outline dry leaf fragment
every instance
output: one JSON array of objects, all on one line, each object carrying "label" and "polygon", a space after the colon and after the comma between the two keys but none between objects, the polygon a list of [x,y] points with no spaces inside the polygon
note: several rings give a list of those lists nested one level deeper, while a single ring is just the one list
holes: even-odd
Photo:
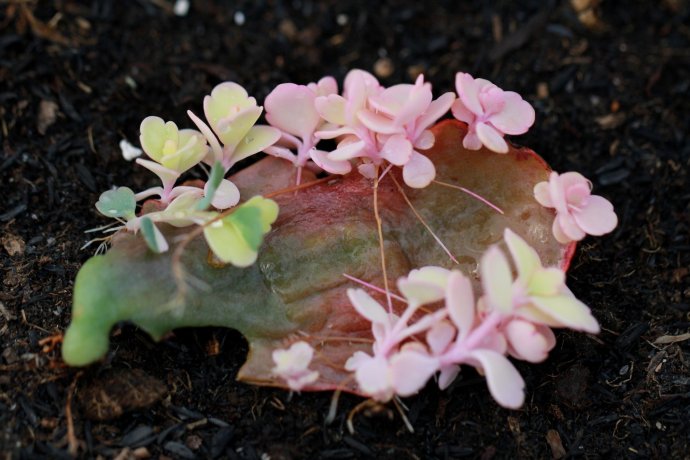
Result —
[{"label": "dry leaf fragment", "polygon": [[21,237],[10,234],[4,235],[1,240],[2,244],[8,255],[12,257],[16,255],[20,255],[24,253],[25,247],[25,243]]},{"label": "dry leaf fragment", "polygon": [[670,344],[690,340],[690,333],[687,333],[679,335],[665,335],[657,338],[654,342],[654,344]]}]

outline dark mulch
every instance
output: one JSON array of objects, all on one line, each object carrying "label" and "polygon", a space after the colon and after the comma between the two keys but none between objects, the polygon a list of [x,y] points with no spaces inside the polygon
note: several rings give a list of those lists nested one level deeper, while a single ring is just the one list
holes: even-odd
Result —
[{"label": "dark mulch", "polygon": [[[493,458],[569,456],[682,458],[690,449],[690,341],[655,345],[659,336],[686,334],[690,326],[690,195],[688,171],[690,152],[690,16],[687,0],[605,1],[579,18],[567,2],[513,1],[481,2],[266,1],[222,2],[194,1],[188,17],[174,17],[165,0],[32,2],[0,1],[0,267],[0,451],[17,458],[67,458],[66,403],[74,385],[73,421],[80,454],[89,457],[149,452],[175,458],[226,456],[230,458]],[[467,376],[447,393],[430,387],[407,402],[413,435],[390,407],[365,410],[354,417],[355,435],[346,430],[347,415],[360,399],[343,396],[335,423],[325,426],[330,394],[296,394],[235,383],[234,377],[246,354],[246,344],[236,332],[221,329],[185,330],[158,344],[130,326],[117,329],[108,359],[81,372],[61,366],[58,350],[43,352],[40,340],[63,330],[68,323],[73,279],[90,252],[78,249],[88,238],[82,231],[105,223],[92,207],[100,192],[115,184],[140,187],[151,177],[121,160],[118,143],[124,137],[135,143],[140,120],[152,113],[188,126],[185,109],[200,110],[202,98],[220,80],[237,80],[261,101],[273,85],[284,81],[309,82],[327,74],[341,78],[351,68],[376,69],[385,83],[408,81],[422,70],[438,91],[451,89],[455,71],[465,70],[525,94],[538,111],[536,128],[519,140],[543,155],[557,171],[578,170],[592,179],[597,192],[613,200],[621,220],[619,229],[605,238],[584,241],[570,271],[569,285],[594,311],[604,327],[599,337],[560,332],[558,347],[545,364],[519,366],[527,381],[528,401],[519,412],[498,409],[480,378]]]}]

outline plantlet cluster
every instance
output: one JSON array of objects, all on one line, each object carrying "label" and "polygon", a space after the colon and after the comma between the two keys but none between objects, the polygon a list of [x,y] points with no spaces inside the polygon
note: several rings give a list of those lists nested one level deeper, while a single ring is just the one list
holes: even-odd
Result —
[{"label": "plantlet cluster", "polygon": [[[196,129],[182,129],[157,117],[148,117],[141,123],[141,145],[148,158],[136,161],[159,177],[160,185],[136,193],[125,186],[103,193],[96,206],[100,213],[120,221],[119,232],[141,233],[149,249],[161,256],[171,248],[168,227],[197,227],[177,249],[201,232],[216,261],[246,270],[256,262],[263,240],[272,236],[272,227],[295,225],[292,221],[280,223],[277,196],[290,193],[298,200],[325,177],[359,174],[370,186],[383,287],[345,273],[339,273],[373,292],[344,285],[339,294],[347,297],[351,311],[368,325],[368,334],[320,338],[286,324],[280,326],[283,347],[273,347],[272,352],[256,359],[267,361],[273,381],[294,391],[333,388],[333,375],[324,376],[324,369],[336,368],[350,376],[342,387],[382,402],[415,394],[435,375],[440,388],[447,388],[459,374],[461,364],[475,367],[487,380],[490,392],[502,407],[517,408],[524,402],[524,381],[507,356],[531,362],[542,362],[556,343],[552,328],[568,328],[595,334],[600,328],[588,308],[565,285],[565,263],[545,266],[538,248],[533,247],[506,222],[501,230],[502,240],[486,243],[475,274],[452,267],[459,261],[412,202],[433,184],[463,191],[496,213],[504,212],[487,197],[460,185],[439,181],[431,152],[438,140],[434,125],[449,112],[464,125],[461,145],[477,156],[506,155],[512,150],[504,136],[524,134],[535,121],[535,111],[520,95],[464,73],[456,74],[456,90],[434,98],[431,86],[421,74],[414,83],[383,87],[373,75],[361,70],[352,70],[345,79],[342,93],[331,76],[307,85],[279,84],[266,98],[263,108],[238,83],[220,83],[204,100],[205,121],[188,111]],[[527,185],[534,201],[551,210],[553,235],[542,235],[541,240],[554,239],[564,247],[589,235],[602,235],[613,230],[618,221],[609,201],[591,193],[592,184],[577,172],[551,173],[547,181]],[[417,220],[448,257],[427,266],[415,267],[397,281],[397,293],[388,283],[390,248],[386,246],[384,224],[385,202],[379,202],[380,185],[385,182],[393,194],[398,192]],[[261,151],[267,153],[293,172],[292,188],[244,197],[227,172],[238,162]],[[316,295],[331,286],[306,282],[311,291],[300,291],[301,297],[313,297],[317,309],[330,310],[334,297]],[[255,318],[242,307],[232,318],[248,318],[246,329],[259,344],[274,343],[256,331]],[[68,330],[64,355],[67,363],[86,364],[86,359],[77,358],[78,340]],[[198,165],[206,166],[208,180],[179,183],[185,172]],[[145,317],[145,328],[157,336],[172,324],[166,318],[158,328],[155,317]],[[294,282],[274,286],[287,306],[293,299]],[[312,263],[296,254],[296,266],[283,266],[271,279],[286,277],[285,270],[300,271],[299,263]],[[342,340],[337,357],[325,351],[324,342]],[[278,264],[265,261],[256,273],[266,277]],[[256,125],[264,109],[267,125]],[[356,230],[344,226],[338,230],[344,235]],[[359,257],[354,250],[344,255],[348,260]],[[309,195],[319,207],[330,206]],[[324,225],[335,225],[333,219],[324,218]],[[345,200],[352,189],[342,191]],[[168,259],[180,265],[179,257]]]}]

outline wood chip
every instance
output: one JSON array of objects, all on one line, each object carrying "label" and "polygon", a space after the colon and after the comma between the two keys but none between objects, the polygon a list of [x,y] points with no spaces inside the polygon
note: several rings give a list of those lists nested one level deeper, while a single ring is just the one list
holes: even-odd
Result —
[{"label": "wood chip", "polygon": [[380,78],[388,78],[393,74],[394,70],[394,65],[391,59],[387,58],[379,58],[375,63],[373,69],[375,74]]},{"label": "wood chip", "polygon": [[595,120],[599,126],[603,129],[608,130],[617,128],[625,122],[626,117],[625,113],[621,112],[612,113],[602,116],[595,118]]},{"label": "wood chip", "polygon": [[559,433],[553,429],[549,429],[546,434],[546,439],[548,444],[551,449],[552,455],[554,459],[560,459],[565,457],[567,453],[563,446]]}]

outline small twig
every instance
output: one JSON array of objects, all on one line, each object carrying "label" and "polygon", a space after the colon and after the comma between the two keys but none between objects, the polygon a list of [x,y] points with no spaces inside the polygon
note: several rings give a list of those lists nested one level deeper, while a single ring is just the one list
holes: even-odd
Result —
[{"label": "small twig", "polygon": [[334,391],[332,396],[331,401],[327,415],[324,421],[325,425],[330,425],[334,421],[337,414],[337,408],[341,391],[340,387]]},{"label": "small twig", "polygon": [[264,198],[272,198],[281,195],[286,194],[303,189],[309,188],[316,185],[334,180],[334,176],[327,176],[322,178],[302,184],[275,191],[268,194],[264,195]]},{"label": "small twig", "polygon": [[383,180],[383,179],[390,170],[392,169],[393,165],[394,164],[389,164],[386,168],[381,174],[378,178],[379,182]]},{"label": "small twig", "polygon": [[338,341],[358,343],[366,343],[370,344],[374,343],[374,340],[369,338],[361,337],[334,336],[321,336],[302,333],[304,337],[312,339],[319,342]]},{"label": "small twig", "polygon": [[24,324],[39,330],[47,334],[51,334],[51,332],[46,329],[39,326],[35,324],[29,322],[27,318],[26,313],[24,309],[22,309],[21,312],[22,320],[23,324]]},{"label": "small twig", "polygon": [[83,371],[78,371],[68,389],[68,392],[66,400],[65,412],[65,416],[67,420],[67,428],[68,450],[71,456],[76,457],[78,451],[79,443],[75,434],[72,412],[72,398],[75,391],[77,382],[83,373]]}]

